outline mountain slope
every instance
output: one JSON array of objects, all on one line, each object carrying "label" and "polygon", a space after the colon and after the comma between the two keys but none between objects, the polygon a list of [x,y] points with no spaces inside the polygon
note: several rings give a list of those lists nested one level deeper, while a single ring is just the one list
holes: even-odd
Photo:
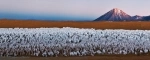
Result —
[{"label": "mountain slope", "polygon": [[121,10],[117,8],[115,8],[111,10],[105,14],[93,21],[103,21],[101,20],[108,21],[121,21],[132,20],[132,17]]},{"label": "mountain slope", "polygon": [[144,16],[143,19],[145,21],[150,21],[150,16]]},{"label": "mountain slope", "polygon": [[134,19],[135,20],[143,20],[143,16],[136,15],[131,17]]}]

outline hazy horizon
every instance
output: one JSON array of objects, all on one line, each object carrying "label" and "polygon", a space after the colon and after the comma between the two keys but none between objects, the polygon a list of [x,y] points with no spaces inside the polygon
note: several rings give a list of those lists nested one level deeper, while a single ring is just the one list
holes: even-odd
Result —
[{"label": "hazy horizon", "polygon": [[128,14],[132,16],[137,15],[146,16],[150,15],[150,8],[148,8],[150,0],[0,0],[0,18],[15,19],[29,19],[46,20],[74,20],[81,21],[85,20],[90,21],[95,19],[112,9],[114,8],[118,8],[122,10]]}]

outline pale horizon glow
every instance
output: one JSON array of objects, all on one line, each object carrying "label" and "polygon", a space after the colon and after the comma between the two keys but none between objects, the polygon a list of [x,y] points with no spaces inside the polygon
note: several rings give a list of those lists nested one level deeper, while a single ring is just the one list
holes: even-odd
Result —
[{"label": "pale horizon glow", "polygon": [[[150,7],[149,9],[150,3],[149,5],[150,0],[0,0],[0,12],[5,12],[10,13],[10,12],[15,14],[16,13],[22,13],[34,15],[47,15],[45,19],[43,16],[44,19],[59,20],[89,20],[93,20],[97,18],[110,10],[114,8],[117,8],[122,10],[128,14],[132,16],[137,15],[143,16],[147,16],[150,15]],[[0,18],[7,18],[10,16],[5,17],[4,15],[0,15]],[[30,16],[27,18],[32,19],[33,19],[33,16]],[[35,19],[37,18],[35,17],[34,17]]]}]

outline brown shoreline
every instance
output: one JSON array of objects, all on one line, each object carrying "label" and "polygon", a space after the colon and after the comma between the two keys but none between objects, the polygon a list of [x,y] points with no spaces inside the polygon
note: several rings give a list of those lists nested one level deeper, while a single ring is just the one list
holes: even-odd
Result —
[{"label": "brown shoreline", "polygon": [[85,56],[81,57],[0,57],[0,60],[149,60],[150,58],[150,56]]},{"label": "brown shoreline", "polygon": [[58,28],[67,27],[82,28],[87,28],[102,29],[129,29],[133,30],[137,29],[144,30],[150,30],[150,22],[148,21],[136,21],[120,22],[119,21],[117,22],[101,21],[97,22],[99,21],[91,22],[93,21],[89,22],[81,22],[65,21],[43,21],[27,20],[11,20],[1,19],[0,22],[0,28],[13,28],[17,27],[22,28],[35,28],[46,27],[50,28],[55,27],[60,27]]}]

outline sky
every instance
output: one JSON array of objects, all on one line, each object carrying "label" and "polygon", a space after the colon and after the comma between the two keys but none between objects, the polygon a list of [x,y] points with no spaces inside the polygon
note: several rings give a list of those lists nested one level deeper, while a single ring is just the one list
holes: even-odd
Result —
[{"label": "sky", "polygon": [[99,17],[104,14],[110,10],[114,8],[118,8],[122,10],[128,14],[132,16],[137,15],[145,16],[150,15],[150,7],[149,9],[150,3],[149,5],[150,0],[0,0],[0,18],[3,19],[3,18],[10,19],[26,19],[43,20],[55,20],[57,21],[62,20],[66,21],[70,20],[83,21],[91,21]]}]

